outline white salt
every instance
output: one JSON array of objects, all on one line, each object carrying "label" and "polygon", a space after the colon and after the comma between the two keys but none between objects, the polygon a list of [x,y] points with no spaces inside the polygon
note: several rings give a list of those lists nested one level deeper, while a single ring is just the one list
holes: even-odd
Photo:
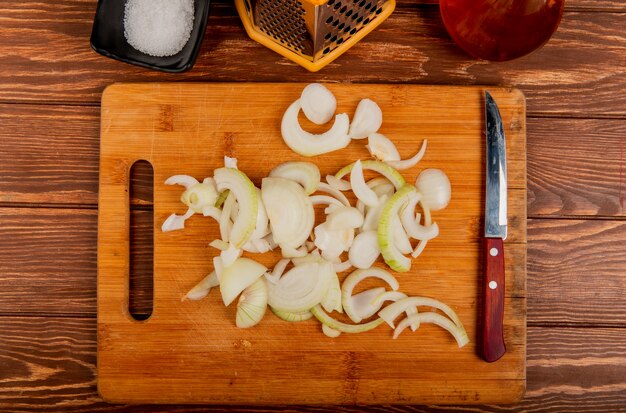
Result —
[{"label": "white salt", "polygon": [[189,40],[193,26],[194,16],[194,0],[128,0],[125,5],[124,24],[124,34],[128,43],[134,48],[146,54],[158,57],[174,55],[181,51]]}]

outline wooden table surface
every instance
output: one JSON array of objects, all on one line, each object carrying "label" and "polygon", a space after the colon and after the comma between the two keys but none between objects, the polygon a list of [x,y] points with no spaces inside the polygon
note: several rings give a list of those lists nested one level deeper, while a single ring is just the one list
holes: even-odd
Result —
[{"label": "wooden table surface", "polygon": [[[120,406],[104,403],[96,393],[96,239],[99,133],[99,103],[103,88],[116,81],[268,81],[370,82],[516,86],[526,94],[528,107],[527,148],[528,170],[528,326],[527,393],[521,405],[468,407],[462,411],[516,412],[535,411],[547,412],[626,411],[626,211],[624,207],[626,139],[626,2],[622,0],[567,0],[562,24],[550,42],[540,51],[511,63],[488,63],[471,59],[454,45],[442,26],[435,0],[399,0],[396,12],[373,33],[320,73],[311,74],[247,38],[230,0],[215,0],[201,53],[194,69],[186,74],[163,74],[130,66],[96,55],[88,45],[96,0],[1,0],[0,5],[0,411],[16,412],[175,411],[205,411],[201,406]],[[245,411],[383,411],[389,407],[250,407]],[[151,200],[140,191],[146,177],[138,173],[139,189],[132,199],[138,227],[151,208]],[[398,406],[394,411],[460,411],[458,407]],[[146,249],[137,248],[140,274]]]}]

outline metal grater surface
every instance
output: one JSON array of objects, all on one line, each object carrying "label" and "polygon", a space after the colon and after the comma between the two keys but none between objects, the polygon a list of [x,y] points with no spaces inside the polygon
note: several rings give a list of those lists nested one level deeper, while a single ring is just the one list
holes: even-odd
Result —
[{"label": "metal grater surface", "polygon": [[258,30],[289,50],[314,62],[330,53],[378,17],[389,0],[329,0],[324,4],[316,5],[306,0],[245,0],[246,11],[253,18],[253,23]]}]

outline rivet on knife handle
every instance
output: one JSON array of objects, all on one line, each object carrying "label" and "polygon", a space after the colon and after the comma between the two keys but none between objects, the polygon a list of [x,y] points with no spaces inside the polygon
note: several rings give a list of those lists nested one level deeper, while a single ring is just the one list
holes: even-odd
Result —
[{"label": "rivet on knife handle", "polygon": [[484,271],[483,304],[483,318],[482,357],[489,362],[494,362],[503,356],[506,351],[503,333],[504,295],[505,280],[503,239],[498,238],[484,238]]}]

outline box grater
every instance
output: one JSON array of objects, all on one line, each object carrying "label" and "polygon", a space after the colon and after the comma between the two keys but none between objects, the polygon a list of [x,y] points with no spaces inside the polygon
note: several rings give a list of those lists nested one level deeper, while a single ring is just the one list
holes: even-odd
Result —
[{"label": "box grater", "polygon": [[338,57],[375,28],[391,14],[395,7],[395,0],[235,0],[238,12],[248,34],[251,38],[311,71],[317,71]]}]

